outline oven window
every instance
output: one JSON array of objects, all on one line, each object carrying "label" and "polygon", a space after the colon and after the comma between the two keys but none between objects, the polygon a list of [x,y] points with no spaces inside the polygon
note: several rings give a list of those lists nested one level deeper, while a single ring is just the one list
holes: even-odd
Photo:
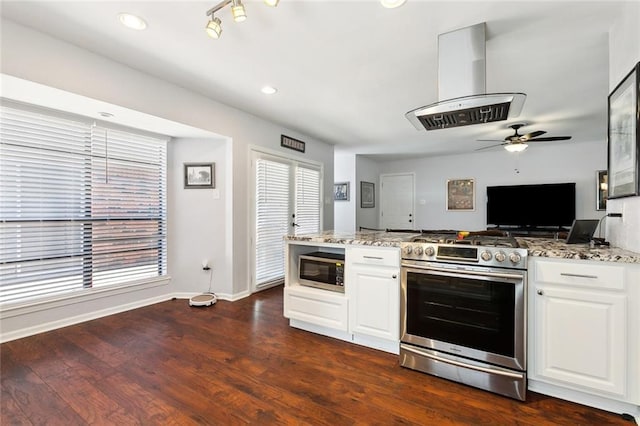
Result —
[{"label": "oven window", "polygon": [[511,283],[496,282],[458,277],[441,276],[422,273],[407,272],[407,288],[406,327],[409,334],[512,357],[514,356],[514,327],[515,285]]}]

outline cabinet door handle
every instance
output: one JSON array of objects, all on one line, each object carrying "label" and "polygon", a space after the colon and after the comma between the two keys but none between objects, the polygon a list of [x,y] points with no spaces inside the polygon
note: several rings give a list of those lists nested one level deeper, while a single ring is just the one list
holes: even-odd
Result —
[{"label": "cabinet door handle", "polygon": [[599,277],[595,275],[576,274],[568,273],[560,273],[561,276],[571,277],[586,278],[592,279],[596,279]]},{"label": "cabinet door handle", "polygon": [[537,294],[539,295],[543,295],[543,293],[544,295],[543,290],[537,290]]},{"label": "cabinet door handle", "polygon": [[384,259],[382,257],[372,256],[368,256],[364,255],[366,256],[362,256],[366,259],[380,260]]},{"label": "cabinet door handle", "polygon": [[395,279],[397,278],[397,275],[393,274],[395,275],[392,275],[392,278]]}]

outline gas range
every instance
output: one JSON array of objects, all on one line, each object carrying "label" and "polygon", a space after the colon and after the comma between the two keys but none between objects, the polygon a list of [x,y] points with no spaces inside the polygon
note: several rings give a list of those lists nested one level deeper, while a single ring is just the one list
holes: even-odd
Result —
[{"label": "gas range", "polygon": [[448,263],[517,269],[527,269],[527,249],[519,246],[518,242],[513,237],[486,236],[482,235],[470,236],[461,240],[456,239],[456,234],[424,234],[414,238],[409,242],[401,243],[401,256],[403,260]]}]

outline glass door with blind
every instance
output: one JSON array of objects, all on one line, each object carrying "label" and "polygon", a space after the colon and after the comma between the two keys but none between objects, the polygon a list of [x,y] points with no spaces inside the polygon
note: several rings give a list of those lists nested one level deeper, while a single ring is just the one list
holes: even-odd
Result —
[{"label": "glass door with blind", "polygon": [[284,236],[288,234],[296,235],[319,232],[321,228],[321,206],[322,170],[319,166],[253,151],[252,162],[254,174],[254,212],[253,219],[255,223],[252,248],[253,254],[252,289],[255,291],[282,283],[284,279]]}]

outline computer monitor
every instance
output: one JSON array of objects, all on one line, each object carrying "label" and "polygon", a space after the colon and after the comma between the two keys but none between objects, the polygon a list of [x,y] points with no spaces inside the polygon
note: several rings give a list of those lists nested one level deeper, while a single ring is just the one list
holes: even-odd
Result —
[{"label": "computer monitor", "polygon": [[566,242],[567,244],[588,243],[590,242],[597,227],[600,221],[596,219],[592,220],[574,220],[570,230],[568,234]]}]

